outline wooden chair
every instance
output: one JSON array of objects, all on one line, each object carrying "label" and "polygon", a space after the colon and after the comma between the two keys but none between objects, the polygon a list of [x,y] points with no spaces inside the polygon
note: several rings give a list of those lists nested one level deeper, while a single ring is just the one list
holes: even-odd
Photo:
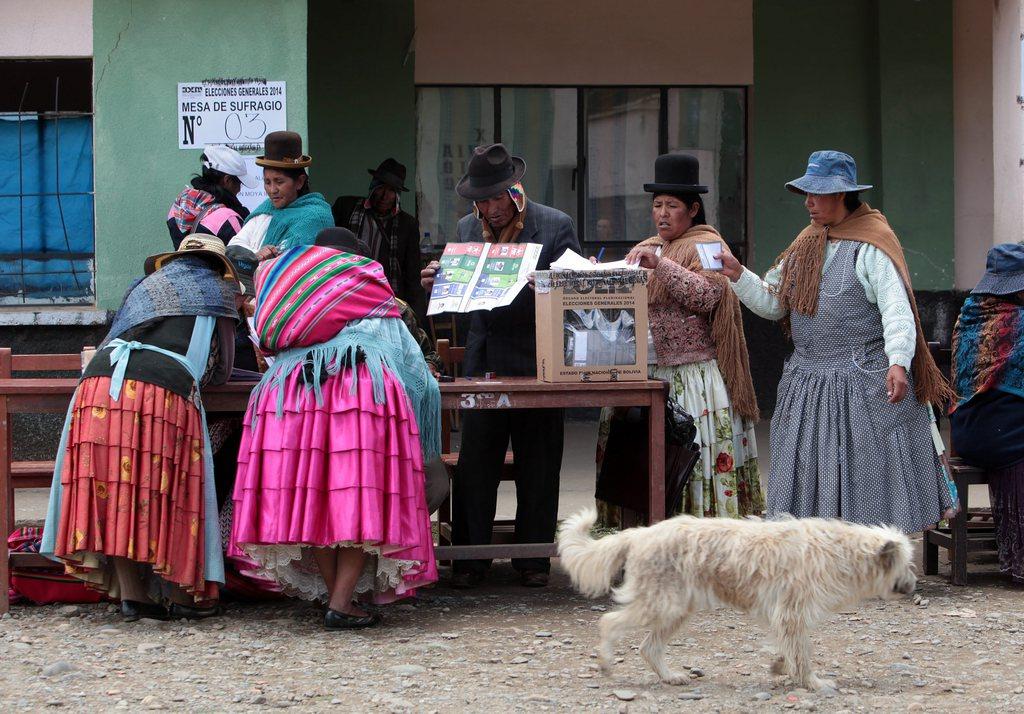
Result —
[{"label": "wooden chair", "polygon": [[[994,525],[990,508],[969,508],[969,486],[987,484],[987,475],[983,470],[969,465],[953,455],[955,450],[950,445],[950,471],[958,492],[961,508],[957,516],[949,520],[947,527],[933,529],[924,533],[922,549],[924,574],[933,575],[938,573],[938,548],[946,548],[950,565],[950,582],[955,585],[965,585],[967,581],[967,565],[968,553],[994,551],[996,546]],[[940,369],[951,370],[952,365],[951,349],[929,341],[928,346],[933,358]],[[945,405],[938,405],[939,417],[945,412]]]},{"label": "wooden chair", "polygon": [[950,458],[951,474],[957,488],[961,507],[960,513],[950,520],[947,527],[933,529],[925,532],[923,542],[923,565],[926,576],[938,574],[938,550],[943,547],[947,550],[950,563],[950,582],[955,585],[967,585],[967,560],[969,552],[992,551],[996,549],[995,531],[990,508],[969,508],[969,486],[987,484],[987,475],[983,470],[963,463],[959,458]]},{"label": "wooden chair", "polygon": [[[453,428],[458,429],[458,410],[443,410],[442,418],[441,446],[442,450],[441,459],[448,473],[450,481],[454,479],[459,453],[452,449],[451,436]],[[456,377],[460,372],[465,353],[465,347],[452,347],[447,339],[436,340],[436,349],[441,359],[445,373]],[[451,497],[450,493],[438,510],[439,539],[442,544],[452,544],[452,512]],[[491,542],[498,543],[511,542],[514,531],[514,520],[496,520]],[[507,450],[502,468],[501,481],[514,481],[514,465],[512,452]]]}]

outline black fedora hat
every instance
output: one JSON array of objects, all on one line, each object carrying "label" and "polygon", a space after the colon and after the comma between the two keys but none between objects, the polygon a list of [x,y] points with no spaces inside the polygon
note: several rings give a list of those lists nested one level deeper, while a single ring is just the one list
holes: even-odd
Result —
[{"label": "black fedora hat", "polygon": [[311,156],[303,155],[302,138],[298,133],[289,131],[277,131],[267,134],[264,140],[264,155],[258,156],[255,161],[257,165],[265,167],[287,169],[304,168],[310,166],[312,162]]},{"label": "black fedora hat", "polygon": [[492,197],[518,183],[525,173],[526,167],[525,161],[519,157],[511,156],[502,143],[476,147],[468,164],[466,173],[456,186],[456,193],[463,198],[471,200],[480,200]]},{"label": "black fedora hat", "polygon": [[652,193],[666,192],[673,193],[708,193],[708,186],[699,184],[699,162],[697,158],[688,154],[665,154],[657,157],[655,164],[655,179],[653,183],[644,184],[644,191]]},{"label": "black fedora hat", "polygon": [[407,174],[407,170],[405,166],[393,158],[387,158],[375,169],[367,169],[368,173],[375,179],[386,185],[391,187],[398,191],[406,192],[408,189],[404,184]]}]

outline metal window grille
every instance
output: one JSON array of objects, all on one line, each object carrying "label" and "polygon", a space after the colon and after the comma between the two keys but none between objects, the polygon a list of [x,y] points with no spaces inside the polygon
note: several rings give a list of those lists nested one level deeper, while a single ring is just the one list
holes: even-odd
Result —
[{"label": "metal window grille", "polygon": [[[0,304],[90,304],[94,298],[94,260],[92,112],[60,110],[60,80],[56,77],[52,111],[22,111],[31,86],[26,82],[18,112],[0,112],[6,158],[5,177],[0,177],[0,204],[3,208],[3,229],[0,233]],[[8,150],[15,141],[17,155],[13,158]],[[68,147],[68,139],[74,139],[74,146]]]}]

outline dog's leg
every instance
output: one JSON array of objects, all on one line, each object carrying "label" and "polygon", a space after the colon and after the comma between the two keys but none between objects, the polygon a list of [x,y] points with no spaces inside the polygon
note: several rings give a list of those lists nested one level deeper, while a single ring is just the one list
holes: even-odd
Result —
[{"label": "dog's leg", "polygon": [[[818,690],[825,687],[836,688],[835,682],[818,678],[812,668],[810,642],[805,622],[793,620],[784,620],[777,623],[775,635],[778,644],[783,666],[788,665],[789,673],[797,684],[812,690]],[[772,667],[773,673],[779,673],[776,668],[777,660]]]},{"label": "dog's leg", "polygon": [[610,612],[602,616],[599,621],[600,642],[598,654],[602,673],[609,676],[614,660],[614,652],[616,644],[625,633],[634,628],[639,624],[635,619],[636,611],[629,606],[624,609]]},{"label": "dog's leg", "polygon": [[672,671],[664,661],[665,650],[667,643],[671,638],[685,623],[689,618],[689,612],[678,617],[663,621],[655,626],[643,641],[640,650],[643,657],[663,682],[673,685],[682,684],[689,681],[689,675]]}]

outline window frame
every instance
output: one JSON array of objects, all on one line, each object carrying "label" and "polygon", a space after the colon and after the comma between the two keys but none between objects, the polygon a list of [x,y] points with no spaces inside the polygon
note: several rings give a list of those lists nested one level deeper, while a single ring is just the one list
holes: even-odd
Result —
[{"label": "window frame", "polygon": [[[751,183],[750,179],[751,161],[751,89],[749,85],[637,84],[622,85],[582,84],[507,84],[423,83],[415,85],[415,89],[438,88],[492,89],[493,95],[493,122],[495,142],[502,143],[501,106],[501,89],[571,89],[576,91],[577,130],[575,183],[577,223],[576,228],[581,247],[588,245],[615,248],[631,247],[636,241],[587,242],[585,237],[587,217],[586,203],[589,192],[589,177],[587,171],[587,151],[589,147],[586,116],[586,98],[589,89],[659,89],[658,154],[667,153],[669,137],[669,94],[670,90],[703,89],[741,90],[744,115],[743,129],[744,167],[743,196],[744,210],[742,218],[743,240],[737,244],[741,249],[741,260],[751,254]],[[434,245],[432,249],[437,250],[440,246]]]}]

